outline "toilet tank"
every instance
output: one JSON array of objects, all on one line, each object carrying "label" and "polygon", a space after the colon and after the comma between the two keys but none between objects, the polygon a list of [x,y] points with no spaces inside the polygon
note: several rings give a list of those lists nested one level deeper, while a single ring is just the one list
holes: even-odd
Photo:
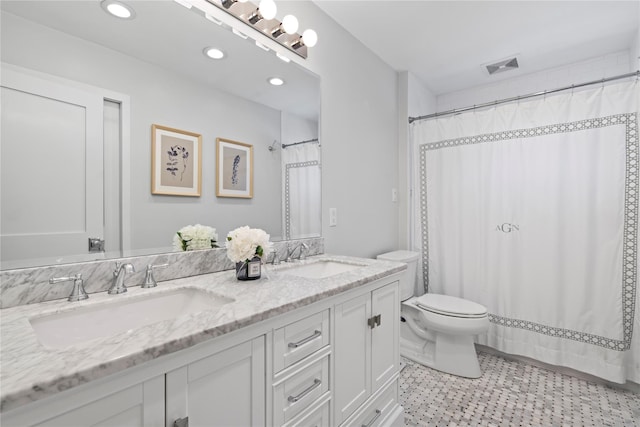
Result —
[{"label": "toilet tank", "polygon": [[398,262],[402,262],[407,264],[407,269],[400,280],[400,298],[402,302],[410,298],[414,295],[414,291],[416,279],[417,261],[419,256],[418,252],[401,250],[385,253],[377,256],[377,259]]}]

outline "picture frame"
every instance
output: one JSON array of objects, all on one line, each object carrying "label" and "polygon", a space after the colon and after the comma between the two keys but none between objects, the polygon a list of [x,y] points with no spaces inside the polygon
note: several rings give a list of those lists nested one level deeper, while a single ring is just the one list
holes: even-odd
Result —
[{"label": "picture frame", "polygon": [[245,198],[253,198],[253,146],[249,144],[222,138],[216,138],[216,162],[217,166],[216,177],[216,197],[222,197]]},{"label": "picture frame", "polygon": [[157,195],[165,195],[197,197],[201,196],[202,175],[202,136],[196,133],[159,125],[152,124],[152,145],[151,162],[152,166],[151,193]]}]

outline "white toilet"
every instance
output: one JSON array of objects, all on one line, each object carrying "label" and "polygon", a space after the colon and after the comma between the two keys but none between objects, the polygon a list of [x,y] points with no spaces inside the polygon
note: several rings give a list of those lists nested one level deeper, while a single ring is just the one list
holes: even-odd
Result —
[{"label": "white toilet", "polygon": [[489,324],[487,309],[482,305],[460,298],[438,294],[426,294],[419,297],[414,297],[416,270],[419,253],[408,251],[396,251],[378,255],[378,259],[407,263],[408,267],[400,283],[401,315],[401,333],[400,352],[402,356],[424,365],[451,374],[471,378],[478,378],[482,375],[475,350],[473,336],[487,331]]}]

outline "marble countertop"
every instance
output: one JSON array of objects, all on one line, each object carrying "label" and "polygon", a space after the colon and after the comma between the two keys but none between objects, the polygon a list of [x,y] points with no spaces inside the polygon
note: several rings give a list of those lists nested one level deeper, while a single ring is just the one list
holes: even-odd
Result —
[{"label": "marble countertop", "polygon": [[[89,300],[73,303],[61,300],[26,305],[0,310],[0,328],[2,343],[0,350],[0,411],[5,411],[143,363],[163,355],[178,351],[210,339],[276,316],[406,269],[403,263],[339,256],[319,255],[290,265],[264,266],[261,279],[247,282],[237,281],[233,270],[161,282],[154,289],[129,288],[129,292],[119,295],[109,295],[105,292],[90,295]],[[235,300],[219,308],[179,317],[132,329],[122,334],[94,339],[60,349],[47,348],[38,341],[29,319],[63,311],[72,311],[107,302],[122,301],[151,293],[171,292],[185,287],[202,289]],[[321,279],[307,279],[283,273],[289,266],[314,263],[322,260],[332,260],[359,266],[352,270]]]}]

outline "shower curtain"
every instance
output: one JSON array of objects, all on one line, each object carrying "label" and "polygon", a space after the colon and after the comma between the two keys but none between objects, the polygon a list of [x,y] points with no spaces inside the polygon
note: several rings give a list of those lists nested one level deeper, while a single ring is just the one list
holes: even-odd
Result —
[{"label": "shower curtain", "polygon": [[638,108],[640,93],[637,81],[497,106],[492,109],[415,122],[411,125],[414,159],[414,217],[412,246],[421,252],[422,283],[426,291],[461,297],[483,304],[489,311],[490,327],[488,333],[479,337],[479,342],[507,353],[530,357],[547,363],[573,368],[617,383],[640,382],[640,353],[637,280],[637,231],[639,176]]},{"label": "shower curtain", "polygon": [[282,181],[283,195],[282,199],[283,205],[283,227],[284,239],[296,239],[310,237],[318,237],[321,233],[321,181],[320,158],[320,145],[316,143],[305,143],[300,145],[288,146],[282,150],[282,170],[283,174]]}]

